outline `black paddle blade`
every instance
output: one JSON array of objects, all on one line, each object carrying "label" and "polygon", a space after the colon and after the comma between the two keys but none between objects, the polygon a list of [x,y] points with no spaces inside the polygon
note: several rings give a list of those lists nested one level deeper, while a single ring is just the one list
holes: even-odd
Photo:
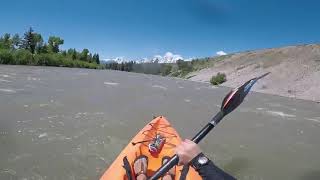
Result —
[{"label": "black paddle blade", "polygon": [[226,97],[224,99],[221,106],[221,111],[226,115],[231,112],[241,104],[246,96],[249,92],[253,85],[260,79],[268,75],[270,72],[263,74],[264,75],[252,79],[248,81],[241,86],[232,90],[232,91],[228,93]]}]

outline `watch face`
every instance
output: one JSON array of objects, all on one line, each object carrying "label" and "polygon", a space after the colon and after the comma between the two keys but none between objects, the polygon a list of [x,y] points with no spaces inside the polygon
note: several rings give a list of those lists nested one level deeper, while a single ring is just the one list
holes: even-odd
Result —
[{"label": "watch face", "polygon": [[202,165],[203,165],[207,163],[208,162],[208,158],[207,158],[204,156],[200,157],[199,156],[198,163]]}]

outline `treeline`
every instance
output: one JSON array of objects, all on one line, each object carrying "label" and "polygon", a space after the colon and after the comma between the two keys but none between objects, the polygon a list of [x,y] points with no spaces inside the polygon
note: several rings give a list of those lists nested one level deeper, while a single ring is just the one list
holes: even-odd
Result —
[{"label": "treeline", "polygon": [[103,68],[100,64],[99,54],[95,53],[95,54],[90,53],[88,49],[83,49],[80,53],[73,48],[66,50],[61,50],[60,46],[64,44],[64,40],[62,38],[55,36],[50,36],[47,42],[45,42],[41,34],[36,32],[30,27],[23,35],[22,37],[18,34],[13,35],[6,33],[0,37],[0,64],[27,65],[54,66],[72,67],[87,68],[97,69],[98,68]]},{"label": "treeline", "polygon": [[129,72],[133,71],[133,66],[137,63],[133,61],[129,61],[131,62],[125,62],[119,63],[115,62],[107,63],[105,66],[106,69],[117,70],[121,71],[125,71]]},{"label": "treeline", "polygon": [[154,63],[137,63],[134,61],[128,61],[130,62],[125,62],[119,63],[115,62],[107,63],[105,66],[106,69],[116,70],[123,71],[141,73],[148,74],[152,74],[157,75],[161,74],[161,68],[162,64]]},{"label": "treeline", "polygon": [[[141,63],[137,63],[133,61],[128,62],[116,63],[118,62],[107,63],[105,66],[106,69],[109,69],[123,71],[140,73],[158,75],[166,76],[169,75],[178,76],[181,74],[187,74],[187,70],[189,73],[192,68],[189,61],[178,60],[176,64],[172,63],[161,63],[155,62]],[[176,73],[179,72],[179,74]]]}]

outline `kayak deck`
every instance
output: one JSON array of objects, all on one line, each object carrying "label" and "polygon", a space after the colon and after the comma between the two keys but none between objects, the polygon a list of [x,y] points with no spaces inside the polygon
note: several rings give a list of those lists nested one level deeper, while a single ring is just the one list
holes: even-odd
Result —
[{"label": "kayak deck", "polygon": [[[144,155],[148,157],[148,168],[147,175],[150,176],[158,169],[161,167],[163,157],[169,156],[170,157],[175,154],[175,147],[181,143],[181,139],[179,135],[176,131],[166,119],[165,117],[159,116],[146,125],[129,143],[122,151],[115,160],[105,172],[102,176],[100,180],[118,179],[120,180],[127,179],[126,171],[123,167],[123,158],[126,157],[130,163],[133,180],[134,179],[134,175],[133,165],[135,158],[141,155]],[[149,142],[140,143],[135,145],[132,144],[132,142],[136,142],[149,140],[155,137],[158,134],[160,134],[167,139],[160,153],[156,155],[152,155],[149,151],[148,146]],[[196,180],[201,178],[195,170],[191,167],[190,167],[187,175],[186,180]],[[175,179],[180,179],[181,171],[183,166],[175,166],[175,170],[176,174]]]}]

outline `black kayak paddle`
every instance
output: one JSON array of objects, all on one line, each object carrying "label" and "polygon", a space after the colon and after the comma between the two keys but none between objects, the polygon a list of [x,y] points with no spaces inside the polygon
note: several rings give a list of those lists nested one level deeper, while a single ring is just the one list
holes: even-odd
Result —
[{"label": "black kayak paddle", "polygon": [[[253,85],[260,79],[268,75],[270,72],[260,76],[252,79],[248,81],[241,86],[232,90],[233,91],[229,92],[223,100],[220,111],[212,118],[210,122],[199,131],[192,139],[193,142],[198,143],[220,122],[224,117],[238,107],[243,101],[246,96],[249,92]],[[175,155],[174,156],[157,170],[153,176],[148,179],[151,180],[156,180],[160,178],[174,166],[178,164],[179,160],[179,156]]]}]

